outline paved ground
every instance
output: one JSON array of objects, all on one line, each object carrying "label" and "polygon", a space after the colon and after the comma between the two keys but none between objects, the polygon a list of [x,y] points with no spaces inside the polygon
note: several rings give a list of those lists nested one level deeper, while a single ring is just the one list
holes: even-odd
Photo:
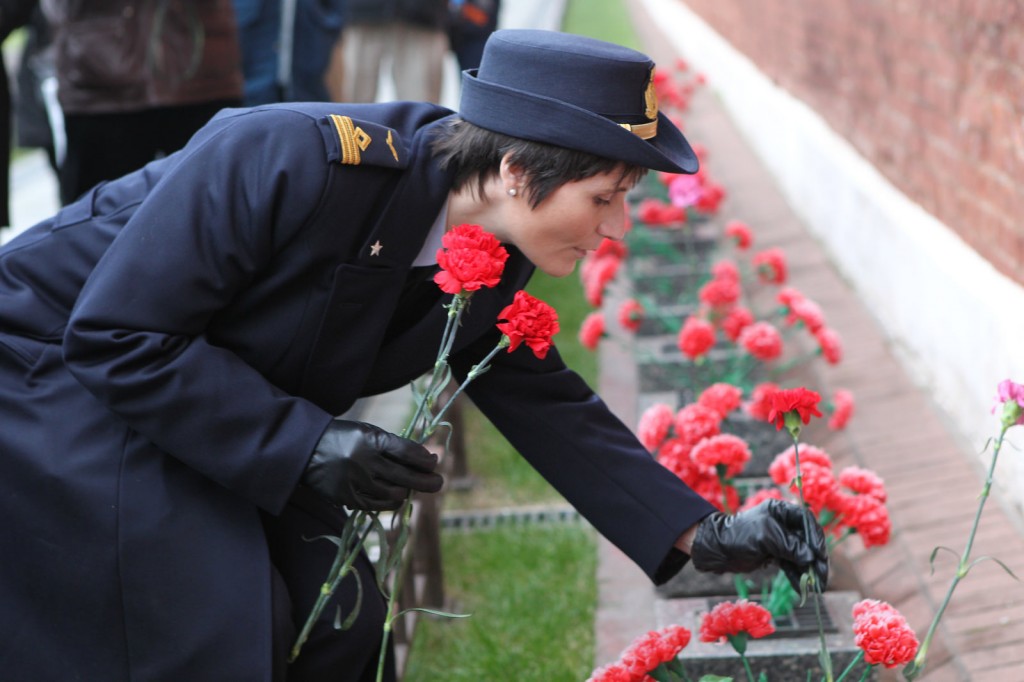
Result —
[{"label": "paved ground", "polygon": [[[929,557],[938,544],[962,551],[984,479],[980,461],[946,425],[945,417],[902,368],[881,328],[782,198],[773,181],[732,124],[714,96],[713,84],[697,96],[685,122],[688,138],[709,148],[708,170],[729,192],[722,219],[741,218],[755,228],[759,247],[781,246],[790,258],[792,284],[822,305],[830,324],[842,335],[846,351],[843,363],[817,376],[823,386],[850,388],[857,400],[857,411],[849,430],[840,435],[808,434],[808,442],[824,446],[841,466],[856,464],[873,469],[886,480],[894,526],[893,541],[886,547],[864,551],[855,538],[840,558],[840,580],[859,589],[867,597],[886,600],[898,607],[922,636],[956,569],[952,554],[940,553],[930,576]],[[925,679],[934,682],[977,680],[1015,682],[1024,681],[1024,585],[1011,579],[993,562],[979,564],[959,586],[930,651]],[[645,578],[614,548],[603,543],[599,573],[598,662],[612,661],[633,636],[655,625],[656,599]],[[1016,517],[993,499],[986,507],[972,556],[993,555],[1024,574],[1024,534]],[[606,342],[602,348],[602,393],[628,424],[636,424],[635,373],[629,354],[620,343]],[[642,42],[659,64],[670,64],[676,58],[664,36],[665,24],[647,14],[643,2],[628,0]]]}]

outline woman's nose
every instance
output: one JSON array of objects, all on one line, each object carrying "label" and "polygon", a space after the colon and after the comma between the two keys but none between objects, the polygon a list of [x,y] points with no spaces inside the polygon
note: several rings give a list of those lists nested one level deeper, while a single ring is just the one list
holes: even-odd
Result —
[{"label": "woman's nose", "polygon": [[604,217],[599,226],[597,231],[599,235],[611,239],[615,241],[619,241],[623,239],[628,230],[624,206],[620,206],[618,210]]}]

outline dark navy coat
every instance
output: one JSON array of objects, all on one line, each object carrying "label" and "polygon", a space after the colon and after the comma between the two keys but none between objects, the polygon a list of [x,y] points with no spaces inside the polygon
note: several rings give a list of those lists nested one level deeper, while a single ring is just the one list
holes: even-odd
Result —
[{"label": "dark navy coat", "polygon": [[[326,424],[360,397],[400,386],[432,367],[445,317],[440,306],[408,324],[390,324],[410,267],[450,189],[450,175],[438,169],[427,149],[431,129],[452,112],[432,105],[289,104],[222,112],[180,152],[97,189],[0,249],[0,671],[24,673],[27,679],[245,681],[270,678],[270,562],[261,517],[286,513],[301,473]],[[578,376],[566,368],[555,349],[541,362],[525,349],[500,355],[470,389],[470,397],[544,476],[603,533],[653,577],[679,534],[712,509],[654,460]],[[534,269],[514,248],[500,286],[477,294],[458,334],[451,364],[462,375],[496,343],[495,318]]]}]

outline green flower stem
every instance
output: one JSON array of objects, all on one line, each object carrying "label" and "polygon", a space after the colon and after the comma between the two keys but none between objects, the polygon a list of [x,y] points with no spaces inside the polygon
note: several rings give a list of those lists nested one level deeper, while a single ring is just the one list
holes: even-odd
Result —
[{"label": "green flower stem", "polygon": [[920,646],[913,662],[904,669],[904,676],[909,680],[913,680],[923,670],[928,649],[937,629],[938,624],[951,600],[954,592],[960,581],[967,576],[970,569],[969,559],[984,507],[989,496],[999,453],[1001,449],[1006,431],[1013,424],[1008,424],[1004,421],[994,447],[991,461],[970,532],[956,572],[953,577],[943,600],[932,620],[926,635]]},{"label": "green flower stem", "polygon": [[[796,482],[800,503],[804,510],[803,519],[805,537],[809,542],[812,537],[808,515],[805,511],[809,508],[804,497],[799,456],[799,443],[800,421],[799,416],[787,411],[785,421],[794,443],[794,455],[796,470]],[[833,682],[833,672],[831,668],[831,660],[826,641],[824,631],[820,600],[821,594],[821,587],[813,571],[807,572],[808,584],[813,588],[813,596],[821,653],[821,660],[827,682]]]},{"label": "green flower stem", "polygon": [[[393,627],[394,621],[397,617],[396,611],[397,605],[397,595],[400,589],[405,570],[405,564],[400,555],[405,547],[397,547],[392,550],[398,552],[397,565],[393,584],[388,592],[387,606],[386,610],[376,676],[376,682],[382,682],[386,660],[387,646]],[[403,525],[407,526],[411,521],[413,506],[408,498],[404,504],[401,517]]]},{"label": "green flower stem", "polygon": [[[860,649],[855,657],[834,682],[841,682],[861,661],[864,657],[864,651]],[[865,680],[867,675],[869,675],[873,666],[867,666],[864,673],[860,679]]]},{"label": "green flower stem", "polygon": [[490,361],[503,349],[508,347],[511,343],[508,335],[503,335],[500,341],[489,353],[485,358],[471,368],[465,379],[456,390],[430,423],[429,428],[431,434],[438,425],[446,412],[456,399],[465,389],[469,383],[485,371]]},{"label": "green flower stem", "polygon": [[748,659],[744,653],[741,653],[740,656],[742,662],[748,678],[749,682],[755,682],[755,677],[751,666]]},{"label": "green flower stem", "polygon": [[[357,556],[372,528],[372,524],[367,524],[367,528],[350,551],[346,551],[346,543],[342,542],[336,555],[326,581],[322,584],[321,589],[316,601],[299,634],[290,652],[289,662],[294,661],[298,656],[313,627],[342,580],[348,575]],[[348,522],[354,524],[356,528],[365,515],[361,512],[350,517]]]},{"label": "green flower stem", "polygon": [[[447,360],[452,348],[461,316],[467,305],[472,292],[465,292],[454,295],[448,310],[446,323],[431,376],[426,386],[423,399],[418,401],[414,415],[410,420],[406,428],[400,435],[406,438],[411,438],[416,426],[433,405],[434,396],[441,390],[443,381],[446,375]],[[418,442],[423,442],[428,434],[423,434]]]}]

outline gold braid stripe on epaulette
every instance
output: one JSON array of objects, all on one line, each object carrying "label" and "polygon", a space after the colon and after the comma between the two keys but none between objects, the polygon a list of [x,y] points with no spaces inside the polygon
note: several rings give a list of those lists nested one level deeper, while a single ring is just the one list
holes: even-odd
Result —
[{"label": "gold braid stripe on epaulette", "polygon": [[372,141],[369,135],[360,128],[354,125],[352,119],[346,116],[332,115],[330,116],[338,134],[342,149],[342,156],[341,163],[351,165],[358,165],[361,161],[361,151],[365,151]]}]

